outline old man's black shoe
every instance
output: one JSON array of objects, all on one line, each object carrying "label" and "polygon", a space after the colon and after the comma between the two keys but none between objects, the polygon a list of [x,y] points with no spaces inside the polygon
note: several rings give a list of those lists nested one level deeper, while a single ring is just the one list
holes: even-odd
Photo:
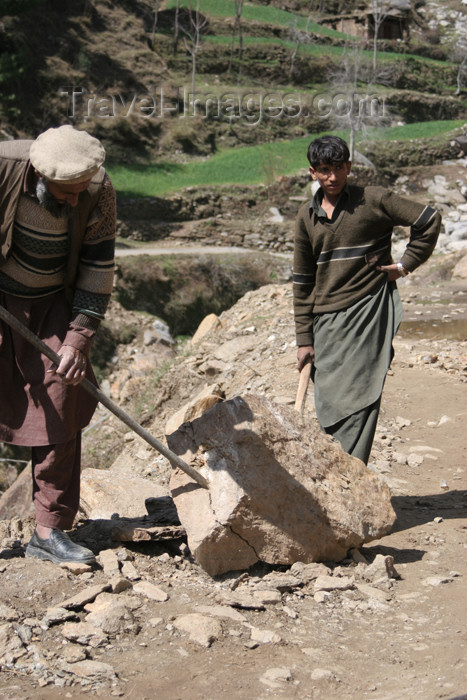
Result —
[{"label": "old man's black shoe", "polygon": [[38,536],[36,530],[26,548],[26,556],[36,558],[47,560],[60,564],[66,562],[88,564],[96,563],[96,559],[92,551],[71,541],[68,535],[64,532],[60,530],[52,530],[48,539],[43,539]]}]

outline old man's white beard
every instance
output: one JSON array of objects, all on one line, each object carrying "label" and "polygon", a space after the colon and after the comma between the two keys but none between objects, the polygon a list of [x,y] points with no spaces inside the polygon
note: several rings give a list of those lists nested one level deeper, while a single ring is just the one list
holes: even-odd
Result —
[{"label": "old man's white beard", "polygon": [[51,194],[48,188],[47,181],[45,178],[40,177],[37,182],[36,187],[36,195],[40,205],[50,213],[54,218],[69,218],[73,212],[73,208],[68,202],[61,203]]}]

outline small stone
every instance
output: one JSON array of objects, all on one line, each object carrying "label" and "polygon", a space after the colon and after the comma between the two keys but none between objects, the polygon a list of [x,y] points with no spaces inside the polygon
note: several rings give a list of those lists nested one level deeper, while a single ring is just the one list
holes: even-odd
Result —
[{"label": "small stone", "polygon": [[438,359],[437,355],[432,354],[428,353],[430,354],[423,355],[418,358],[417,359],[423,363],[426,364],[432,364],[436,363]]},{"label": "small stone", "polygon": [[412,453],[414,454],[410,454],[407,458],[407,462],[408,466],[412,467],[416,467],[421,465],[424,461],[424,457],[420,454]]},{"label": "small stone", "polygon": [[61,607],[68,609],[78,609],[83,607],[88,603],[93,601],[101,593],[110,589],[110,584],[105,584],[103,585],[96,585],[85,589],[76,595],[62,602]]},{"label": "small stone", "polygon": [[358,549],[354,548],[354,549],[350,550],[350,556],[352,560],[356,563],[361,563],[368,566],[368,562],[362,553]]},{"label": "small stone", "polygon": [[150,618],[148,622],[152,627],[155,627],[159,625],[163,622],[163,618],[157,617],[152,617],[154,618]]},{"label": "small stone", "polygon": [[176,618],[173,625],[180,631],[187,632],[191,640],[207,648],[211,646],[213,642],[217,640],[222,635],[222,627],[218,621],[209,617],[196,613],[183,615]]},{"label": "small stone", "polygon": [[[309,563],[303,565],[300,574],[297,574],[297,576],[303,584],[305,584],[317,579],[321,575],[325,576],[331,574],[331,569],[321,563]],[[291,572],[292,572],[293,567],[292,565]]]},{"label": "small stone", "polygon": [[82,647],[75,644],[68,644],[61,650],[61,654],[66,662],[72,664],[86,659],[86,652]]},{"label": "small stone", "polygon": [[312,671],[311,675],[311,679],[316,681],[325,680],[337,680],[335,674],[331,671],[327,669],[316,668]]},{"label": "small stone", "polygon": [[434,522],[438,524],[443,522],[443,518],[439,516],[434,518]]},{"label": "small stone", "polygon": [[68,610],[62,607],[52,607],[47,609],[46,614],[43,620],[47,625],[51,625],[56,623],[60,623],[76,618],[77,616],[75,612]]},{"label": "small stone", "polygon": [[70,562],[62,562],[59,566],[63,569],[69,570],[72,574],[79,575],[92,571],[92,565],[82,563]]},{"label": "small stone", "polygon": [[363,584],[357,583],[357,589],[362,593],[368,597],[376,600],[380,602],[384,603],[390,599],[390,593],[386,592],[374,587],[367,584]]},{"label": "small stone", "polygon": [[372,564],[365,570],[363,574],[365,578],[374,582],[378,579],[382,578],[385,579],[399,579],[400,577],[394,566],[394,561],[393,556],[378,554]]},{"label": "small stone", "polygon": [[260,678],[260,682],[261,682],[273,688],[279,688],[283,684],[291,681],[293,677],[291,670],[288,668],[269,668]]},{"label": "small stone", "polygon": [[107,643],[108,639],[107,635],[101,630],[86,622],[79,622],[77,623],[66,623],[61,630],[62,635],[69,640],[82,645],[94,647],[100,647]]},{"label": "small stone", "polygon": [[440,482],[440,488],[443,490],[449,490],[449,487],[447,483],[443,478]]},{"label": "small stone", "polygon": [[100,551],[99,556],[99,561],[103,569],[105,574],[112,577],[119,574],[119,561],[117,555],[115,551],[111,549]]},{"label": "small stone", "polygon": [[117,552],[116,554],[119,561],[120,562],[131,562],[134,558],[132,553],[128,550],[125,548],[120,548]]},{"label": "small stone", "polygon": [[111,665],[101,662],[86,659],[86,660],[68,665],[66,665],[64,670],[66,670],[80,677],[88,679],[94,678],[111,680],[115,679],[115,672]]},{"label": "small stone", "polygon": [[165,602],[169,599],[169,595],[164,591],[156,586],[147,581],[143,581],[136,583],[133,587],[133,592],[144,595],[150,599],[159,602]]},{"label": "small stone", "polygon": [[8,621],[14,621],[19,619],[19,613],[15,609],[8,606],[4,604],[0,603],[0,619]]},{"label": "small stone", "polygon": [[344,590],[348,590],[355,587],[355,582],[353,578],[346,577],[319,576],[316,580],[314,586],[314,592],[323,591]]},{"label": "small stone", "polygon": [[265,590],[253,590],[254,597],[258,599],[264,605],[281,603],[282,599],[281,593],[277,590],[271,590],[273,591]]},{"label": "small stone", "polygon": [[85,618],[85,622],[92,624],[95,627],[100,629],[107,634],[114,636],[123,633],[138,633],[140,629],[139,625],[135,620],[132,611],[140,602],[132,597],[107,593],[103,593],[97,598],[95,602],[85,606],[85,610],[89,613]]},{"label": "small stone", "polygon": [[131,581],[139,580],[141,578],[139,574],[133,564],[129,561],[124,561],[122,565],[122,569],[121,571],[123,576]]},{"label": "small stone", "polygon": [[283,606],[282,609],[285,614],[290,618],[293,619],[297,619],[298,617],[298,613],[294,610],[288,606]]},{"label": "small stone", "polygon": [[248,649],[252,650],[257,648],[259,646],[258,642],[252,641],[254,640],[247,640],[244,644],[244,646]]},{"label": "small stone", "polygon": [[[276,589],[282,593],[286,592],[290,592],[300,587],[303,583],[302,578],[289,573],[285,573],[274,572],[265,576],[262,580],[263,585],[267,585]],[[304,572],[306,569],[305,565]]]},{"label": "small stone", "polygon": [[282,641],[280,635],[272,630],[262,630],[253,626],[251,629],[251,640],[258,643],[263,644],[276,644]]},{"label": "small stone", "polygon": [[2,659],[2,669],[4,663],[10,664],[14,664],[18,658],[20,658],[25,652],[23,644],[12,623],[6,623],[0,626],[0,659]]},{"label": "small stone", "polygon": [[424,580],[423,580],[422,584],[427,587],[429,586],[436,587],[448,583],[452,581],[452,577],[451,576],[443,577],[439,576],[435,576],[433,577],[429,577]]},{"label": "small stone", "polygon": [[215,606],[203,606],[198,606],[197,611],[200,613],[233,620],[241,623],[246,621],[245,616],[241,614],[238,610],[233,609],[232,607],[219,605]]},{"label": "small stone", "polygon": [[250,592],[239,590],[241,591],[229,592],[223,592],[219,594],[219,602],[237,608],[259,610],[264,610],[265,608],[264,604]]},{"label": "small stone", "polygon": [[133,587],[133,584],[129,580],[122,576],[116,575],[110,579],[110,584],[112,593],[118,594]]}]

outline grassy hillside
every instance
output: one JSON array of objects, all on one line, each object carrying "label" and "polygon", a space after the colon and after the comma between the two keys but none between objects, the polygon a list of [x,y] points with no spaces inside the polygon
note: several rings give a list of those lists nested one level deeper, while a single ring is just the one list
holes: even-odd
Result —
[{"label": "grassy hillside", "polygon": [[[234,0],[200,0],[202,31],[193,71],[193,27],[188,10],[190,0],[180,0],[178,41],[174,33],[176,0],[162,1],[154,28],[154,0],[66,0],[3,0],[0,28],[0,128],[6,137],[32,137],[49,126],[70,122],[102,138],[108,150],[110,170],[120,191],[127,194],[164,193],[193,183],[258,182],[303,166],[303,144],[314,133],[350,128],[348,116],[355,107],[353,95],[369,96],[385,108],[363,120],[360,138],[363,148],[369,133],[382,135],[382,139],[404,139],[394,131],[373,132],[374,127],[389,127],[401,121],[413,123],[412,138],[421,138],[428,128],[422,122],[457,120],[456,124],[432,125],[436,134],[460,124],[466,113],[465,93],[455,97],[457,66],[449,60],[449,52],[440,45],[442,26],[436,38],[418,21],[406,42],[379,41],[376,73],[372,67],[372,44],[330,29],[323,21],[326,15],[309,12],[309,1],[245,2],[241,19],[243,39],[241,52],[234,26]],[[343,4],[330,0],[323,5],[329,16]],[[345,10],[363,9],[365,2],[351,2]]]},{"label": "grassy hillside", "polygon": [[[306,152],[309,142],[320,134],[310,134],[305,137],[255,146],[230,149],[220,152],[207,159],[195,159],[187,163],[173,163],[168,160],[150,164],[128,166],[116,164],[110,168],[110,175],[115,186],[122,196],[161,196],[191,186],[234,184],[255,184],[269,182],[279,175],[290,174],[307,167]],[[357,143],[370,141],[401,142],[417,139],[427,139],[431,141],[437,137],[442,136],[462,127],[464,121],[448,121],[428,122],[396,127],[373,129],[361,134]],[[345,131],[335,131],[339,135],[346,139],[349,133]]]}]

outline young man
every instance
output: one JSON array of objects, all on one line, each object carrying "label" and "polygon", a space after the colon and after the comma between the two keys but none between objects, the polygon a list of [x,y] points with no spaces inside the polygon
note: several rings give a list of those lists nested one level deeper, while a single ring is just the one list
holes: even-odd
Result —
[{"label": "young man", "polygon": [[5,323],[0,322],[0,441],[32,447],[33,500],[36,518],[36,530],[26,549],[26,555],[60,563],[67,561],[93,563],[96,559],[91,551],[74,543],[64,531],[71,529],[79,504],[81,430],[91,418],[97,402],[78,385],[85,375],[93,381],[93,373],[88,361],[92,341],[106,310],[113,284],[116,217],[115,192],[103,166],[105,151],[101,143],[89,134],[67,125],[46,130],[34,141],[19,140],[0,142],[0,303],[60,355],[61,360],[57,368]]},{"label": "young man", "polygon": [[[374,437],[384,382],[393,354],[392,341],[402,318],[402,307],[395,280],[407,275],[428,259],[436,244],[441,222],[441,216],[432,208],[399,196],[387,189],[376,186],[362,187],[346,184],[351,168],[349,149],[340,137],[327,135],[312,141],[308,150],[311,177],[321,185],[312,200],[301,207],[297,218],[295,238],[293,286],[298,366],[299,371],[310,360],[314,365],[315,405],[320,426],[341,443],[345,451],[367,463],[369,458]],[[394,263],[391,256],[391,234],[395,225],[410,226],[410,240],[400,261]]]}]

